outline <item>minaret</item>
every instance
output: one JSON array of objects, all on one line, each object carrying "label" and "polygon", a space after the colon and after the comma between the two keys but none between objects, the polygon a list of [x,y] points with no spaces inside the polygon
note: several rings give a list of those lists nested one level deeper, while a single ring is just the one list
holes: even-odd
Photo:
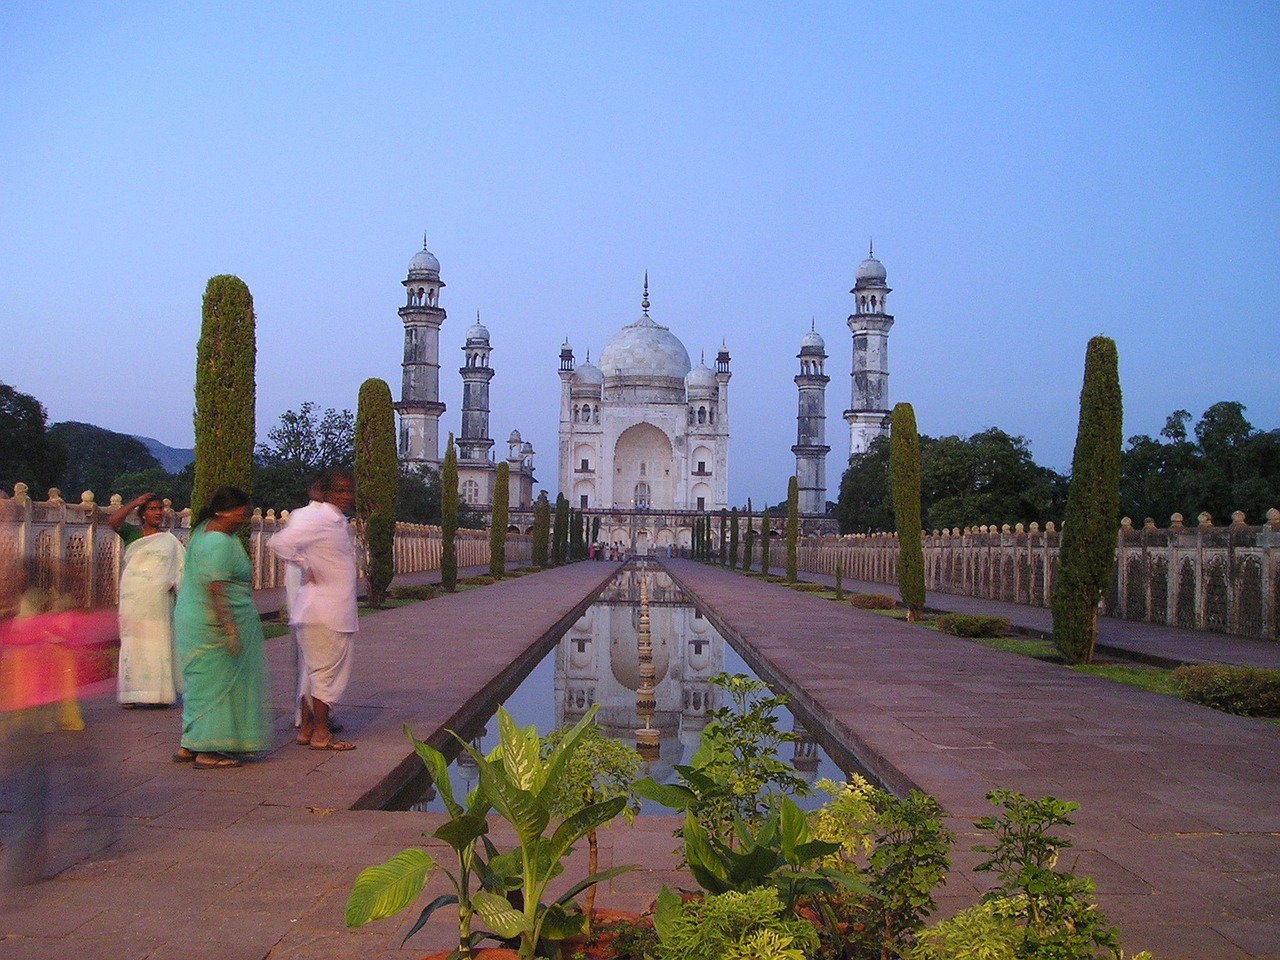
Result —
[{"label": "minaret", "polygon": [[855,313],[849,316],[848,324],[853,340],[852,391],[851,408],[843,414],[850,427],[850,456],[864,453],[876,437],[887,435],[889,426],[888,381],[888,333],[895,319],[887,313],[887,296],[890,291],[886,284],[886,273],[882,264],[874,258],[872,247],[868,257],[857,267],[855,287],[850,291],[855,297]]},{"label": "minaret", "polygon": [[462,417],[461,434],[458,440],[458,453],[460,461],[488,461],[490,449],[494,446],[494,440],[489,437],[489,383],[495,373],[488,362],[491,349],[488,330],[482,325],[478,310],[476,323],[468,329],[464,346],[465,364],[459,370],[463,383]]},{"label": "minaret", "polygon": [[800,372],[794,379],[798,389],[797,440],[792,450],[796,457],[796,473],[799,496],[799,511],[803,514],[824,514],[826,509],[825,460],[830,448],[825,442],[825,388],[830,378],[823,372],[826,356],[824,339],[811,327],[811,331],[802,338],[799,355]]},{"label": "minaret", "polygon": [[715,377],[717,384],[717,397],[718,413],[716,454],[717,468],[717,475],[713,482],[715,502],[719,506],[728,507],[728,478],[729,470],[728,449],[730,436],[729,427],[729,408],[728,385],[732,375],[730,371],[730,356],[726,343],[723,339],[715,361]]},{"label": "minaret", "polygon": [[400,418],[399,457],[403,464],[439,468],[439,418],[446,408],[439,400],[439,332],[447,313],[439,306],[439,292],[445,285],[439,275],[439,261],[428,251],[425,234],[423,248],[409,262],[407,279],[403,281],[407,294],[407,303],[398,310],[404,324],[404,355],[401,399],[395,406]]}]

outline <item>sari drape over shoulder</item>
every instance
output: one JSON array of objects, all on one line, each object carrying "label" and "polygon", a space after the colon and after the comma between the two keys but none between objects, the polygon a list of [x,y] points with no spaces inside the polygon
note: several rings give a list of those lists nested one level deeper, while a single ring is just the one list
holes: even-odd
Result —
[{"label": "sari drape over shoulder", "polygon": [[[209,530],[202,525],[192,532],[187,550],[186,564],[175,612],[179,658],[184,682],[182,746],[194,752],[251,752],[270,747],[267,707],[269,693],[260,619],[252,598],[250,561],[238,538]],[[221,582],[242,649],[235,657],[227,651],[226,634],[218,618],[209,584]]]},{"label": "sari drape over shoulder", "polygon": [[163,531],[132,539],[125,551],[119,603],[120,649],[118,679],[118,700],[123,703],[172,704],[184,687],[174,648],[174,593],[182,579],[185,550],[173,534]]}]

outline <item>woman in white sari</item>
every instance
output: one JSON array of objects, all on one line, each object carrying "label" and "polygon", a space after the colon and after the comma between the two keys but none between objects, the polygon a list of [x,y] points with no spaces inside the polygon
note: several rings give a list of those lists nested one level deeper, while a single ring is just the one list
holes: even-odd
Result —
[{"label": "woman in white sari", "polygon": [[[173,534],[161,529],[165,507],[159,497],[147,492],[123,506],[108,518],[108,523],[119,534],[125,545],[118,609],[121,641],[118,676],[118,698],[123,707],[172,705],[182,691],[182,674],[174,653],[174,597],[183,573],[184,547]],[[128,524],[125,518],[134,510],[141,521],[140,527]]]}]

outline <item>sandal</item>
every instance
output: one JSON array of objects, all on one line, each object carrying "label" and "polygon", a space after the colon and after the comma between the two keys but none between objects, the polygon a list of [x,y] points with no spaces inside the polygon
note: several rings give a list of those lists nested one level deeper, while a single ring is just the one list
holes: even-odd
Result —
[{"label": "sandal", "polygon": [[171,760],[175,763],[190,763],[195,761],[197,754],[184,747],[180,747],[172,756]]},{"label": "sandal", "polygon": [[349,741],[337,739],[331,739],[322,743],[310,742],[310,749],[314,750],[323,751],[344,752],[356,749],[356,745]]},{"label": "sandal", "polygon": [[[193,762],[194,769],[221,769],[234,768],[242,766],[242,761],[236,758],[220,754],[205,754]],[[215,757],[211,760],[203,759],[209,756]]]}]

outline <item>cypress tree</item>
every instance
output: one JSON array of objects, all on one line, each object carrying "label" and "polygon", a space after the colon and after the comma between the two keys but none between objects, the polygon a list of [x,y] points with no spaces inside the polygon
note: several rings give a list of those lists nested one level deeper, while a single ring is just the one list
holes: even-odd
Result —
[{"label": "cypress tree", "polygon": [[547,495],[545,490],[540,492],[533,509],[533,526],[532,530],[531,561],[533,566],[543,570],[548,564],[548,557],[551,509]]},{"label": "cypress tree", "polygon": [[749,572],[752,566],[754,542],[754,529],[752,517],[752,503],[749,497],[747,505],[745,518],[746,522],[743,559],[743,572]]},{"label": "cypress tree", "polygon": [[718,545],[718,561],[721,566],[727,566],[728,560],[728,511],[722,507],[719,514]]},{"label": "cypress tree", "polygon": [[582,543],[582,515],[579,510],[571,508],[569,512],[569,561],[576,561],[580,559],[580,555]]},{"label": "cypress tree", "polygon": [[555,509],[552,542],[552,549],[551,566],[558,567],[564,563],[568,536],[569,508],[567,500],[562,493],[558,493]]},{"label": "cypress tree", "polygon": [[900,597],[907,610],[907,620],[917,622],[925,604],[924,564],[921,540],[921,512],[919,440],[913,408],[909,403],[897,403],[891,415],[890,456],[890,485],[898,538],[897,576]]},{"label": "cypress tree", "polygon": [[799,527],[798,492],[798,482],[796,477],[792,476],[788,483],[786,535],[786,580],[790,583],[796,582],[798,578],[798,549]]},{"label": "cypress tree", "polygon": [[243,281],[232,275],[216,275],[208,281],[203,299],[201,333],[197,346],[194,424],[195,448],[191,507],[197,512],[217,488],[230,485],[251,493],[255,437],[256,359],[255,317],[251,293]]},{"label": "cypress tree", "polygon": [[370,606],[381,607],[394,574],[394,542],[399,474],[392,397],[388,384],[379,378],[369,378],[361,385],[358,395],[354,442],[354,473],[356,484],[355,516],[362,522],[368,553],[368,589]]},{"label": "cypress tree", "polygon": [[731,510],[730,517],[729,560],[729,565],[731,570],[737,569],[739,557],[739,514],[736,506]]},{"label": "cypress tree", "polygon": [[701,560],[701,517],[695,517],[693,523],[693,528],[691,542],[691,558],[697,560]]},{"label": "cypress tree", "polygon": [[505,460],[498,464],[495,476],[493,502],[490,526],[489,547],[489,575],[500,580],[505,574],[505,550],[508,520],[509,480],[509,465]]},{"label": "cypress tree", "polygon": [[714,562],[715,558],[713,544],[713,538],[711,522],[711,514],[704,515],[704,560],[707,562]]},{"label": "cypress tree", "polygon": [[771,540],[770,533],[770,517],[769,510],[766,508],[762,513],[761,536],[761,570],[764,575],[768,576],[770,573],[770,544]]},{"label": "cypress tree", "polygon": [[590,542],[595,543],[599,543],[600,517],[596,516],[592,518],[591,529],[591,538]]},{"label": "cypress tree", "polygon": [[842,581],[843,575],[843,561],[839,556],[836,560],[834,575],[835,581],[835,599],[839,601],[844,599],[843,585]]},{"label": "cypress tree", "polygon": [[1086,353],[1079,420],[1061,541],[1059,567],[1051,598],[1054,642],[1071,663],[1090,663],[1095,649],[1097,607],[1114,573],[1118,522],[1120,462],[1122,439],[1122,402],[1116,345],[1112,339],[1100,336],[1090,339]]},{"label": "cypress tree", "polygon": [[449,433],[441,473],[441,521],[442,541],[441,564],[441,585],[447,592],[455,592],[457,583],[457,557],[455,540],[458,526],[459,497],[458,486],[457,457],[452,433]]}]

